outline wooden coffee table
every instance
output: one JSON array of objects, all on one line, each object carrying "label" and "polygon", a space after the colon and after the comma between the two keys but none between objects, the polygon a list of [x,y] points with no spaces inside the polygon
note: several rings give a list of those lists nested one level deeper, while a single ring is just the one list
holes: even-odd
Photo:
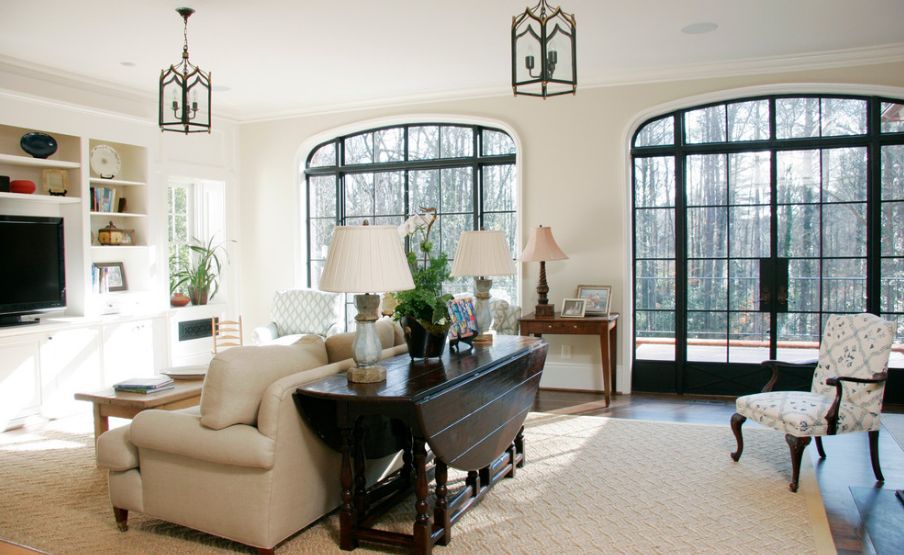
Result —
[{"label": "wooden coffee table", "polygon": [[109,429],[108,417],[126,418],[130,419],[140,412],[147,409],[159,409],[172,410],[189,407],[199,404],[203,380],[176,380],[174,388],[162,392],[149,394],[118,392],[111,388],[92,393],[75,393],[75,399],[80,400],[91,401],[94,405],[94,421],[95,441],[103,433]]}]

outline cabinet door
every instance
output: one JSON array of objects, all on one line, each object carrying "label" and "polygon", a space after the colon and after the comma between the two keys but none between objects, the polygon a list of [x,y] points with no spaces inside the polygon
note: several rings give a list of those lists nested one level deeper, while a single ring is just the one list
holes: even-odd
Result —
[{"label": "cabinet door", "polygon": [[40,404],[40,394],[38,372],[38,349],[39,341],[38,336],[30,336],[0,339],[0,431],[4,430],[14,419],[36,413]]},{"label": "cabinet door", "polygon": [[42,402],[42,415],[49,418],[55,418],[90,409],[90,404],[83,401],[75,401],[74,393],[97,391],[103,387],[100,360],[100,330],[96,327],[86,327],[53,332],[43,337],[40,347],[40,359]]},{"label": "cabinet door", "polygon": [[104,337],[103,349],[104,383],[107,386],[132,378],[153,376],[157,368],[155,353],[156,349],[155,336],[155,320],[150,319],[105,326],[103,331]]}]

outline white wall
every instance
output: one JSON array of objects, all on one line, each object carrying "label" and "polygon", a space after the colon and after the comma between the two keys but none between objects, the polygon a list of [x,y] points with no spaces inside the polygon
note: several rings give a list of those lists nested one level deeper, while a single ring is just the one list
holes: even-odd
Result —
[{"label": "white wall", "polygon": [[[776,89],[837,90],[845,84],[863,85],[845,91],[882,92],[904,98],[904,62],[847,68],[586,89],[579,89],[578,95],[545,100],[505,96],[370,109],[243,124],[240,133],[241,172],[240,213],[244,262],[241,271],[243,315],[248,328],[269,321],[270,300],[274,290],[296,286],[296,260],[305,258],[296,239],[302,221],[299,209],[298,166],[305,158],[298,148],[312,136],[360,121],[403,115],[434,114],[467,115],[507,122],[522,142],[523,182],[522,245],[526,239],[525,231],[540,224],[552,227],[557,240],[570,259],[546,264],[551,300],[559,306],[563,297],[573,296],[579,283],[611,284],[613,288],[612,309],[629,316],[631,303],[629,210],[627,146],[631,131],[645,118],[675,108],[679,99],[689,99],[681,105],[696,104],[701,96],[727,98],[748,93],[719,93],[733,89],[772,85]],[[551,350],[542,386],[601,390],[598,342],[590,337],[547,336]],[[620,323],[618,390],[627,392],[630,380],[626,364],[630,334],[630,318]],[[536,301],[537,264],[524,264],[522,299],[528,313]],[[566,361],[560,356],[562,344],[572,345],[572,357]]]}]

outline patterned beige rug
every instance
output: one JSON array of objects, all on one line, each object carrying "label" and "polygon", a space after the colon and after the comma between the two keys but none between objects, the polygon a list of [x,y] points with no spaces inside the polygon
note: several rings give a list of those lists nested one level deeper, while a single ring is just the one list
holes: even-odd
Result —
[{"label": "patterned beige rug", "polygon": [[[805,456],[799,494],[789,493],[790,459],[782,434],[756,429],[745,430],[746,450],[740,463],[733,463],[727,454],[735,447],[729,426],[708,426],[538,414],[531,415],[526,431],[528,463],[513,480],[504,480],[453,529],[453,542],[447,547],[436,547],[436,553],[833,553],[834,548],[811,465]],[[118,533],[107,498],[105,473],[94,466],[91,436],[47,431],[28,434],[0,434],[0,536],[53,553],[208,553],[255,552],[246,547],[137,514],[130,515],[130,531]],[[338,520],[334,513],[278,546],[277,553],[337,553]],[[410,503],[387,515],[386,527],[408,532],[413,512]],[[362,553],[391,552],[359,549]]]}]

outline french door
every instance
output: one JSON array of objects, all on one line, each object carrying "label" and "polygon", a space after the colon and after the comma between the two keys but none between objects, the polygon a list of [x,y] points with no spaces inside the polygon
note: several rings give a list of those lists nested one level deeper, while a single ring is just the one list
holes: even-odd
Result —
[{"label": "french door", "polygon": [[[904,223],[895,221],[899,193],[885,191],[899,179],[904,190],[904,159],[897,160],[899,135],[882,136],[882,106],[899,106],[879,99],[806,97],[775,97],[744,100],[681,111],[649,123],[636,134],[634,146],[634,388],[641,391],[670,391],[705,394],[740,394],[758,391],[767,379],[759,363],[766,359],[799,360],[816,359],[823,324],[831,313],[876,312],[899,323],[897,347],[904,332],[904,263],[904,233],[895,230]],[[808,388],[810,376],[804,372],[785,381],[784,387]]]}]

